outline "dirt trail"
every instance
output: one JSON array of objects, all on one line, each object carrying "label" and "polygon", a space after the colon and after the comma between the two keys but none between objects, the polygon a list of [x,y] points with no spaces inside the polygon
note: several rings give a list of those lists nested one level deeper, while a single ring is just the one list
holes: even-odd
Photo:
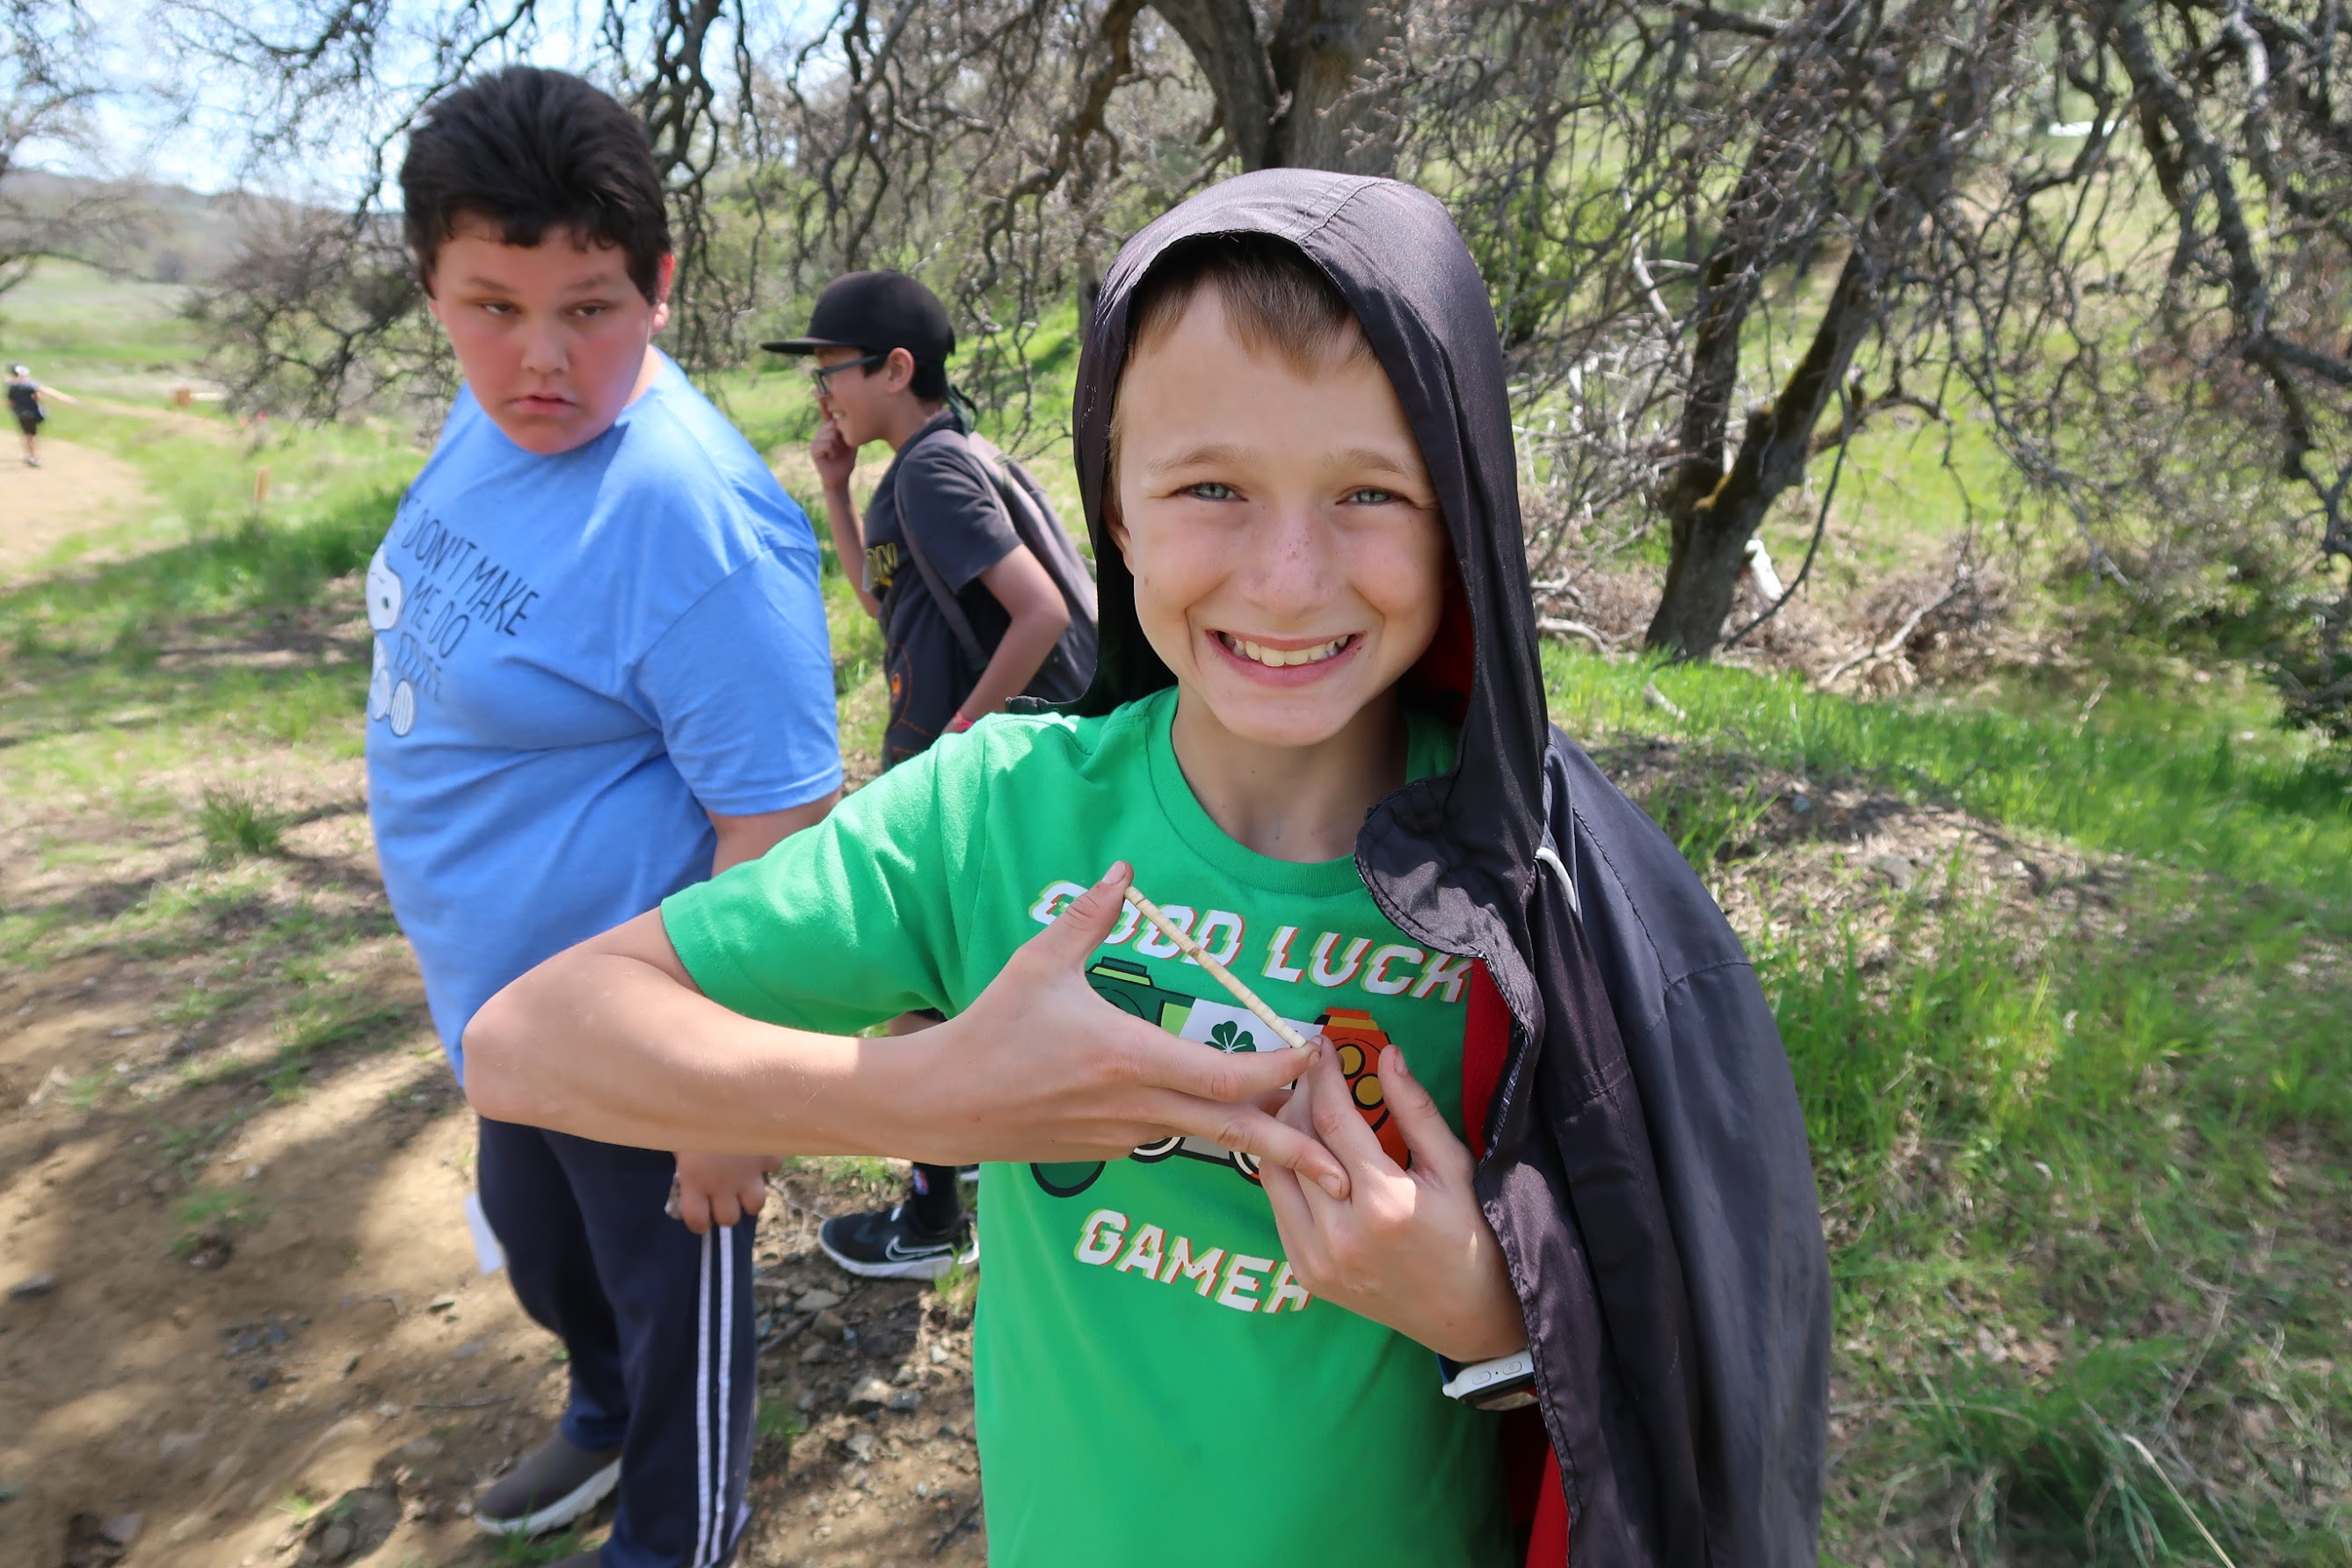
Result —
[{"label": "dirt trail", "polygon": [[[473,1125],[422,1016],[413,967],[396,935],[373,935],[341,949],[337,966],[392,1015],[387,1026],[319,1054],[298,1078],[260,1077],[275,1041],[267,997],[194,1028],[171,1016],[204,947],[230,943],[272,908],[358,924],[380,914],[355,763],[283,780],[281,800],[302,819],[266,873],[278,886],[205,930],[136,931],[36,973],[0,976],[0,1563],[27,1568],[267,1568],[338,1561],[388,1568],[513,1563],[464,1517],[472,1492],[550,1430],[566,1384],[554,1342],[522,1316],[503,1278],[480,1274],[461,1214],[473,1167]],[[821,1162],[780,1174],[760,1245],[761,1422],[745,1567],[982,1562],[969,1376],[969,1297],[842,1277],[814,1246],[818,1215],[877,1199],[894,1178]],[[198,843],[21,803],[0,816],[0,885],[11,908],[33,914],[131,908],[154,888],[208,886]]]},{"label": "dirt trail", "polygon": [[136,467],[110,454],[45,436],[40,441],[42,467],[26,467],[13,429],[0,450],[0,585],[33,574],[59,544],[85,531],[133,516],[150,494]]}]

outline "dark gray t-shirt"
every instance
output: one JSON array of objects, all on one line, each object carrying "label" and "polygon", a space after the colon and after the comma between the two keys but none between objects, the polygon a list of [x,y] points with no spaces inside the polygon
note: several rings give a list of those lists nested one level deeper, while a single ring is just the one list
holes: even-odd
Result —
[{"label": "dark gray t-shirt", "polygon": [[945,410],[903,447],[877,486],[864,518],[867,584],[881,601],[891,702],[883,759],[887,767],[919,752],[938,737],[976,682],[980,670],[966,656],[906,549],[906,531],[916,530],[925,558],[960,604],[986,655],[992,655],[1010,624],[1010,616],[978,579],[1021,543],[996,495],[977,467],[954,447],[964,427],[951,410]]}]

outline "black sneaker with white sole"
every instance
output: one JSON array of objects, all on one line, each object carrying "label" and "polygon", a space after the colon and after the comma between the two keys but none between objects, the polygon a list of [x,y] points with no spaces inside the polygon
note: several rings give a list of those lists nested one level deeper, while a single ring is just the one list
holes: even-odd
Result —
[{"label": "black sneaker with white sole", "polygon": [[591,1512],[616,1487],[621,1468],[619,1447],[593,1452],[577,1447],[559,1432],[477,1497],[473,1520],[481,1530],[498,1535],[529,1537],[559,1529]]},{"label": "black sneaker with white sole", "polygon": [[910,1205],[903,1203],[889,1209],[836,1216],[820,1226],[820,1247],[845,1271],[866,1278],[935,1279],[958,1265],[976,1262],[979,1245],[967,1219],[944,1234],[923,1231],[916,1223]]}]

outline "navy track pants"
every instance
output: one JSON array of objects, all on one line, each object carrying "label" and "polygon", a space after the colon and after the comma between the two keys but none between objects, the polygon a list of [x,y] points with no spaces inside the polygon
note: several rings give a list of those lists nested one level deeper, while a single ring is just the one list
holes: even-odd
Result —
[{"label": "navy track pants", "polygon": [[591,1450],[620,1446],[623,1465],[612,1535],[600,1552],[602,1568],[712,1568],[730,1560],[745,1521],[757,1374],[752,1285],[754,1219],[698,1237],[664,1212],[676,1165],[672,1154],[603,1143],[530,1127],[481,1119],[478,1178],[485,1214],[506,1252],[511,1285],[529,1315],[560,1337],[569,1354],[570,1396],[562,1428],[571,1442]]}]

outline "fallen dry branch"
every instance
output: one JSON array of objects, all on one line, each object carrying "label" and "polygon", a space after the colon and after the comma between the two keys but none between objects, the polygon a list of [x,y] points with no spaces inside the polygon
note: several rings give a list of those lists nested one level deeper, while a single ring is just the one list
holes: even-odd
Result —
[{"label": "fallen dry branch", "polygon": [[1552,637],[1580,638],[1588,642],[1605,658],[1616,652],[1614,643],[1599,630],[1580,621],[1553,616],[1539,616],[1537,625],[1540,634]]},{"label": "fallen dry branch", "polygon": [[1862,649],[1828,668],[1816,681],[1817,689],[1827,689],[1849,672],[1875,665],[1897,655],[1926,619],[1952,603],[1971,584],[1975,575],[1973,568],[1963,565],[1941,595],[1914,610],[1902,621],[1893,635],[1881,643]]}]

